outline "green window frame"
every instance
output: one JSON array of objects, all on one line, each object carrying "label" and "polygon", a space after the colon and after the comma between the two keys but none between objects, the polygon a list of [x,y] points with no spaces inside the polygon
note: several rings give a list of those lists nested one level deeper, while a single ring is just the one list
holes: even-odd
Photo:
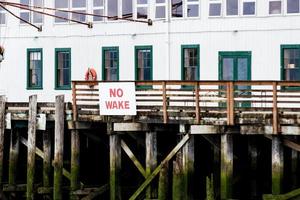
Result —
[{"label": "green window frame", "polygon": [[[296,44],[298,45],[281,45],[281,80],[292,81],[300,81],[300,44]],[[293,63],[286,63],[288,58],[285,57],[285,50],[296,50],[292,53],[294,54]],[[292,72],[296,73],[296,76],[295,74],[293,78],[290,73],[291,73]],[[296,87],[287,87],[290,88],[296,88]],[[287,76],[291,77],[291,78],[288,78],[287,80]],[[287,71],[289,70],[290,72],[289,74]],[[295,58],[296,54],[298,54],[297,57],[296,56]]]},{"label": "green window frame", "polygon": [[43,50],[40,48],[34,48],[32,49],[27,49],[27,88],[28,90],[32,90],[36,89],[37,90],[39,89],[43,89]]},{"label": "green window frame", "polygon": [[[119,47],[102,47],[102,80],[107,81],[118,81],[119,79]],[[116,71],[115,78],[111,76],[112,77],[108,78],[108,74],[112,75],[113,73],[111,72]]]},{"label": "green window frame", "polygon": [[[56,48],[55,51],[55,89],[58,90],[70,90],[71,88],[71,48]],[[65,60],[62,61],[58,60],[61,58]],[[62,57],[58,56],[61,54]],[[63,79],[62,81],[60,78],[60,77]]]},{"label": "green window frame", "polygon": [[[200,74],[200,45],[181,45],[181,79],[183,80],[187,80],[194,81],[199,80]],[[189,64],[192,62],[197,62],[195,66],[194,64],[195,70],[194,68],[194,73],[190,73],[190,74],[194,74],[194,77],[192,78],[186,78],[186,74],[187,68],[190,68],[191,66],[192,65],[186,66],[186,64],[188,62]],[[186,50],[196,50],[196,57],[191,59],[190,57],[186,57]],[[188,60],[187,62],[186,62],[187,58]]]},{"label": "green window frame", "polygon": [[[140,81],[149,81],[153,80],[153,47],[150,45],[146,46],[135,46],[135,80]],[[139,78],[141,73],[143,74],[143,79]],[[142,58],[139,56],[146,56],[145,58],[143,57]],[[148,56],[147,53],[150,52],[150,53]],[[150,77],[145,77],[145,75]],[[140,71],[143,70],[143,73]],[[138,53],[142,52],[141,53],[141,54]],[[146,69],[146,74],[145,72]],[[147,73],[148,70],[148,75]],[[141,66],[142,65],[144,66]]]}]

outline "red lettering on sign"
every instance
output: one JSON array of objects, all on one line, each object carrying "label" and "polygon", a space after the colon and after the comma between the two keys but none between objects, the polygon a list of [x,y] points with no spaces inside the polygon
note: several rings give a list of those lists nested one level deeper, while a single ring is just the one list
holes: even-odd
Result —
[{"label": "red lettering on sign", "polygon": [[129,102],[130,101],[105,101],[106,109],[109,109],[107,110],[112,109],[110,110],[115,109],[130,109]]},{"label": "red lettering on sign", "polygon": [[120,88],[117,89],[115,88],[111,89],[109,89],[109,93],[110,97],[123,97],[123,90]]}]

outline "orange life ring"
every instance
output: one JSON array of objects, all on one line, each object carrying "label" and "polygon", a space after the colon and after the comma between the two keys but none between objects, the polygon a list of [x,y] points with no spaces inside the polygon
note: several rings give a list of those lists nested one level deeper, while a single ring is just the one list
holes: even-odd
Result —
[{"label": "orange life ring", "polygon": [[85,80],[88,81],[96,81],[97,79],[97,74],[95,70],[96,69],[90,68],[89,67],[85,74]]}]

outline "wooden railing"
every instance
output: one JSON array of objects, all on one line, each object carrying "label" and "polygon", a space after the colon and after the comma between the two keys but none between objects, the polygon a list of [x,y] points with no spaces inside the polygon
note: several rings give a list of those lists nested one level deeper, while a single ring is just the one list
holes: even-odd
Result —
[{"label": "wooden railing", "polygon": [[[201,118],[208,113],[217,115],[220,118],[225,118],[228,125],[235,125],[235,116],[240,112],[264,112],[273,114],[273,132],[278,133],[278,120],[280,112],[300,112],[300,82],[272,81],[174,81],[143,81],[145,82],[135,81],[136,89],[136,99],[138,116],[160,116],[164,123],[168,123],[170,120],[183,119],[192,119],[195,124],[201,123]],[[101,92],[98,87],[98,82],[78,81],[72,81],[73,89],[73,107],[74,119],[77,120],[79,115],[99,115],[99,98],[101,98]]]}]

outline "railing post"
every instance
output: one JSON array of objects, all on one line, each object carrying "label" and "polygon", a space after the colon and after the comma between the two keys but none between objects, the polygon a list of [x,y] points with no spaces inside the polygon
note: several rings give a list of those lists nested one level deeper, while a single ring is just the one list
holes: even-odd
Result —
[{"label": "railing post", "polygon": [[234,85],[232,81],[231,81],[227,83],[227,125],[234,125]]},{"label": "railing post", "polygon": [[277,99],[277,82],[273,82],[273,134],[278,134],[278,114]]},{"label": "railing post", "polygon": [[199,98],[199,94],[200,90],[199,87],[199,83],[197,80],[195,87],[195,98],[196,98],[195,100],[196,106],[195,110],[196,114],[196,123],[199,124],[200,122],[200,111],[199,100],[200,102]]},{"label": "railing post", "polygon": [[77,111],[76,96],[76,82],[74,81],[72,81],[72,102],[73,106],[72,104],[73,116],[73,120],[76,121],[77,121]]},{"label": "railing post", "polygon": [[168,118],[167,113],[167,103],[166,88],[166,81],[164,81],[162,82],[163,96],[163,119],[164,123],[167,123]]}]

